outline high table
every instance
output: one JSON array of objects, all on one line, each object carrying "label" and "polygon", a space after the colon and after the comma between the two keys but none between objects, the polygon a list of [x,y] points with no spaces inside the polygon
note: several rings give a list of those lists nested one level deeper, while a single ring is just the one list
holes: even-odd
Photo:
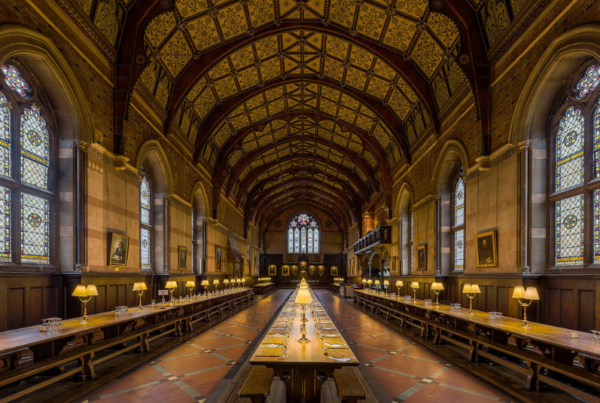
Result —
[{"label": "high table", "polygon": [[[321,402],[321,388],[323,384],[335,370],[347,366],[357,366],[360,362],[353,355],[346,342],[345,354],[349,361],[341,361],[333,359],[326,355],[322,349],[315,327],[315,322],[311,308],[306,306],[306,336],[311,342],[304,344],[297,342],[302,337],[300,329],[302,324],[300,307],[293,307],[295,312],[289,338],[289,347],[287,351],[287,358],[262,356],[261,347],[256,349],[249,361],[251,365],[264,365],[273,369],[286,386],[286,401],[290,403],[303,402],[312,403]],[[275,329],[279,320],[286,320],[287,311],[285,307],[261,340],[261,345],[266,338],[280,330]],[[332,323],[325,326],[336,330],[328,330],[326,334],[334,334],[343,339],[337,327],[330,319]],[[286,306],[294,305],[297,290],[291,296]],[[323,309],[319,314],[321,318],[329,318]],[[315,296],[311,291],[312,297],[317,306],[322,309]],[[328,349],[330,355],[337,354],[333,349]]]},{"label": "high table", "polygon": [[271,282],[267,283],[259,283],[252,286],[252,287],[257,295],[262,295],[267,293],[275,289],[276,289],[276,284]]},{"label": "high table", "polygon": [[[595,391],[577,387],[553,375],[558,374],[600,390],[600,376],[598,372],[600,361],[600,340],[593,342],[590,333],[583,332],[537,323],[529,322],[530,329],[521,327],[523,321],[506,316],[501,320],[489,320],[487,312],[474,310],[471,316],[467,308],[453,309],[447,304],[434,305],[425,305],[422,300],[406,300],[402,297],[387,294],[355,290],[355,301],[370,306],[372,311],[386,313],[386,319],[393,317],[401,320],[402,326],[415,326],[422,329],[421,336],[425,338],[432,337],[435,344],[447,342],[468,350],[471,362],[478,362],[479,357],[489,359],[527,376],[527,389],[539,389],[540,383],[546,383],[589,401],[600,402]],[[500,355],[509,355],[527,362],[527,367],[518,366],[512,361],[501,359]],[[574,360],[577,356],[578,366],[574,366]]]}]

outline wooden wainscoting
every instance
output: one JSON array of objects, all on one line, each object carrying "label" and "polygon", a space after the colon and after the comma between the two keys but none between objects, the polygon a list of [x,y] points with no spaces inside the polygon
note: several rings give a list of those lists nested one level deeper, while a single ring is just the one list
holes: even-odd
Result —
[{"label": "wooden wainscoting", "polygon": [[33,273],[29,274],[3,273],[0,277],[0,331],[12,330],[41,323],[41,319],[62,315],[62,276],[58,274]]},{"label": "wooden wainscoting", "polygon": [[555,275],[544,275],[541,279],[543,289],[539,297],[543,299],[542,321],[551,325],[588,332],[593,329],[597,329],[600,324],[600,275],[572,275],[559,274]]}]

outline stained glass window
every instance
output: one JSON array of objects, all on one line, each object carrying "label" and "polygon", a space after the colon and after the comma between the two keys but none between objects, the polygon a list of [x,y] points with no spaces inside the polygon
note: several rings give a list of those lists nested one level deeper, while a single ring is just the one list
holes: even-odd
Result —
[{"label": "stained glass window", "polygon": [[49,264],[49,230],[50,202],[46,199],[31,195],[23,192],[21,195],[21,263]]},{"label": "stained glass window", "polygon": [[600,82],[600,65],[596,65],[588,68],[583,78],[579,81],[575,87],[575,90],[579,92],[579,97],[584,97],[596,88]]},{"label": "stained glass window", "polygon": [[413,211],[410,212],[409,223],[409,231],[410,235],[409,240],[409,268],[412,273],[413,267]]},{"label": "stained glass window", "polygon": [[11,132],[11,113],[8,104],[7,98],[0,92],[0,174],[7,176],[11,176],[11,159],[10,154]]},{"label": "stained glass window", "polygon": [[571,106],[565,113],[559,124],[559,128],[556,140],[556,191],[558,191],[582,184],[584,179],[584,120],[580,109]]},{"label": "stained glass window", "polygon": [[2,65],[1,68],[4,75],[4,80],[9,87],[13,91],[22,97],[25,97],[30,88],[28,83],[22,78],[20,73],[14,66],[8,65]]},{"label": "stained glass window", "polygon": [[296,216],[290,221],[288,229],[288,253],[319,253],[319,226],[316,220],[308,214],[303,213]]},{"label": "stained glass window", "polygon": [[140,219],[142,224],[151,225],[150,209],[151,197],[150,186],[147,178],[143,177],[141,181],[140,188],[140,203],[141,209],[140,213],[141,215]]},{"label": "stained glass window", "polygon": [[455,192],[455,204],[454,208],[455,212],[455,226],[464,225],[464,215],[465,197],[465,193],[464,180],[461,178],[459,178],[456,185]]},{"label": "stained glass window", "polygon": [[460,229],[454,233],[454,266],[455,270],[464,270],[464,229]]},{"label": "stained glass window", "polygon": [[140,258],[141,264],[141,270],[151,270],[151,258],[150,260],[151,252],[151,234],[149,230],[142,227],[140,230],[140,248],[141,254]]},{"label": "stained glass window", "polygon": [[594,263],[599,265],[600,261],[600,190],[596,190],[594,193],[594,253]]},{"label": "stained glass window", "polygon": [[595,109],[594,118],[594,147],[593,145],[594,151],[595,176],[596,177],[600,177],[600,107]]},{"label": "stained glass window", "polygon": [[584,195],[577,195],[556,202],[555,207],[556,253],[556,266],[562,266],[579,265],[583,264],[584,250]]},{"label": "stained glass window", "polygon": [[21,176],[23,182],[29,184],[42,188],[47,189],[48,185],[49,159],[49,134],[46,128],[46,122],[44,118],[40,116],[40,111],[34,104],[30,108],[25,109],[21,118],[20,140],[21,152]]},{"label": "stained glass window", "polygon": [[196,242],[195,241],[195,230],[194,213],[192,209],[191,214],[191,254],[192,270],[194,270],[194,251]]},{"label": "stained glass window", "polygon": [[11,262],[11,192],[9,188],[3,187],[0,186],[0,235],[1,239],[0,250],[0,262]]}]

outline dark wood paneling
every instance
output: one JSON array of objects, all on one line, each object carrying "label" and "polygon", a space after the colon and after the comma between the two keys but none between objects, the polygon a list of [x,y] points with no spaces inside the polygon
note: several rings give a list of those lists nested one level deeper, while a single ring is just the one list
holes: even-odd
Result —
[{"label": "dark wood paneling", "polygon": [[25,326],[26,309],[25,302],[25,288],[10,288],[8,297],[9,303],[9,317],[8,330],[16,329]]},{"label": "dark wood paneling", "polygon": [[560,313],[560,326],[572,329],[576,326],[574,322],[575,316],[573,315],[574,311],[575,302],[574,301],[574,294],[573,290],[562,289],[560,295],[560,302],[561,306]]},{"label": "dark wood paneling", "polygon": [[28,301],[29,305],[29,316],[27,322],[27,326],[31,326],[33,325],[42,323],[42,319],[46,318],[44,310],[44,303],[43,298],[44,289],[41,287],[31,287],[29,291],[29,297]]},{"label": "dark wood paneling", "polygon": [[595,319],[595,292],[590,290],[579,290],[579,330],[588,331],[597,329]]}]

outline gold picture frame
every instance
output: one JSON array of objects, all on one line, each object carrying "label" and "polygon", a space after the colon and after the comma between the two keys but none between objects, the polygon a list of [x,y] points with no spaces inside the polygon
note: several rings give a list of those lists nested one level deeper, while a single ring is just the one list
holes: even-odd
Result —
[{"label": "gold picture frame", "polygon": [[276,276],[276,266],[274,265],[269,265],[268,268],[268,275],[271,276]]},{"label": "gold picture frame", "polygon": [[296,276],[298,273],[298,267],[297,265],[293,265],[292,264],[291,269],[292,276]]},{"label": "gold picture frame", "polygon": [[311,276],[315,276],[316,274],[316,266],[312,265],[310,265],[308,269],[309,271],[309,275]]},{"label": "gold picture frame", "polygon": [[422,271],[426,271],[427,267],[427,245],[425,244],[417,246],[417,270]]},{"label": "gold picture frame", "polygon": [[321,265],[320,265],[318,267],[318,274],[319,276],[323,276],[325,272],[325,266]]},{"label": "gold picture frame", "polygon": [[188,269],[187,268],[187,259],[188,249],[187,247],[179,246],[178,249],[178,269],[183,271]]},{"label": "gold picture frame", "polygon": [[333,276],[337,276],[338,274],[338,267],[336,266],[332,266],[331,269],[331,275]]},{"label": "gold picture frame", "polygon": [[489,231],[487,232],[475,235],[476,257],[476,267],[481,268],[498,267],[497,250],[497,238],[496,231]]},{"label": "gold picture frame", "polygon": [[128,263],[129,247],[130,238],[128,236],[112,232],[109,232],[109,241],[108,260],[109,266],[127,266]]},{"label": "gold picture frame", "polygon": [[286,277],[290,275],[290,267],[288,265],[284,265],[283,267],[282,265],[282,276],[284,276]]},{"label": "gold picture frame", "polygon": [[218,272],[222,272],[223,270],[223,260],[224,256],[223,249],[221,249],[221,247],[216,246],[215,249],[215,271]]}]

